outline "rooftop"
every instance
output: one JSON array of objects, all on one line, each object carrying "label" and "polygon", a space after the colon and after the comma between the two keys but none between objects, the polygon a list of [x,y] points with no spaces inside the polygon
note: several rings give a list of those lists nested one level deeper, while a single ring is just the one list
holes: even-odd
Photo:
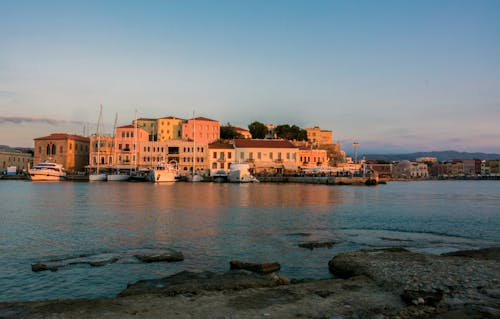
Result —
[{"label": "rooftop", "polygon": [[65,140],[69,139],[87,142],[90,140],[88,138],[83,136],[70,134],[62,133],[54,133],[48,136],[36,138],[33,140]]},{"label": "rooftop", "polygon": [[238,139],[234,141],[234,145],[238,148],[298,148],[288,140],[276,140],[256,139]]}]

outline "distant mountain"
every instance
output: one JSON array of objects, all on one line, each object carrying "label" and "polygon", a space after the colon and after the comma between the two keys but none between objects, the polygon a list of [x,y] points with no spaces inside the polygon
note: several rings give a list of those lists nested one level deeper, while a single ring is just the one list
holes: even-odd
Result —
[{"label": "distant mountain", "polygon": [[436,157],[440,161],[450,161],[456,159],[479,159],[483,160],[490,159],[500,159],[500,154],[474,153],[453,151],[440,151],[420,152],[404,154],[368,154],[362,155],[368,160],[375,160],[396,161],[407,160],[414,161],[420,157]]}]

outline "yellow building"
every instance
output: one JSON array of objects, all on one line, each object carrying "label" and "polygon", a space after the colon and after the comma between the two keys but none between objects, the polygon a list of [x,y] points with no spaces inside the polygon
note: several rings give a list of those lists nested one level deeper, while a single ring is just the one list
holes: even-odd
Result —
[{"label": "yellow building", "polygon": [[58,163],[63,165],[67,172],[74,173],[83,171],[89,160],[89,139],[86,137],[75,135],[60,133],[57,133],[47,136],[34,139],[34,164],[47,160]]},{"label": "yellow building", "polygon": [[307,135],[308,141],[309,141],[315,146],[317,146],[325,144],[332,144],[333,142],[333,134],[331,130],[323,130],[321,129],[317,126],[316,126],[312,128],[305,128]]},{"label": "yellow building", "polygon": [[239,139],[234,141],[235,152],[236,154],[235,163],[248,163],[255,173],[265,172],[270,173],[282,173],[285,171],[297,171],[299,162],[298,148],[288,140],[245,139]]},{"label": "yellow building", "polygon": [[208,158],[211,175],[220,170],[225,170],[223,171],[229,172],[229,170],[231,163],[235,162],[236,155],[236,151],[233,144],[221,143],[216,143],[208,144],[209,150]]},{"label": "yellow building", "polygon": [[[88,167],[92,169],[97,167],[98,161],[101,169],[108,168],[115,164],[115,153],[113,136],[107,135],[102,135],[99,137],[95,134],[89,137],[90,146],[89,157],[89,165]],[[100,145],[98,148],[98,141],[100,141]]]},{"label": "yellow building", "polygon": [[299,164],[301,168],[308,168],[315,167],[328,166],[329,164],[326,150],[318,149],[314,149],[310,147],[299,147]]},{"label": "yellow building", "polygon": [[169,117],[165,117],[157,119],[157,141],[163,142],[168,140],[177,139],[182,139],[182,131],[183,125],[186,121],[182,119],[170,116]]},{"label": "yellow building", "polygon": [[15,166],[18,171],[27,171],[33,164],[33,156],[31,153],[23,152],[19,150],[8,148],[0,149],[0,170],[5,171],[9,167]]},{"label": "yellow building", "polygon": [[180,175],[186,175],[194,170],[193,169],[203,175],[208,174],[209,165],[208,158],[208,144],[204,143],[196,143],[196,146],[192,141],[188,141],[176,139],[172,139],[164,142],[158,141],[141,142],[140,145],[138,157],[139,160],[138,164],[139,168],[146,168],[153,167],[160,162],[170,162],[174,161],[178,166]]}]

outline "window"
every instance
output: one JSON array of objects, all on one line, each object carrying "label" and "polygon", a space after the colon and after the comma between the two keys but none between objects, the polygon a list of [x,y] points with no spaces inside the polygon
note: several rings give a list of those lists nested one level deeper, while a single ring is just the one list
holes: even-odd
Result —
[{"label": "window", "polygon": [[217,152],[213,152],[213,158],[216,159],[217,157]]},{"label": "window", "polygon": [[216,169],[217,167],[217,163],[213,163],[212,165],[212,169]]},{"label": "window", "polygon": [[240,152],[240,159],[243,160],[244,158],[244,152]]},{"label": "window", "polygon": [[257,157],[260,161],[261,157],[261,152],[258,152],[257,155]]},{"label": "window", "polygon": [[272,161],[273,157],[273,152],[270,152],[269,155],[269,157]]},{"label": "window", "polygon": [[252,160],[253,158],[253,152],[249,152],[249,159]]},{"label": "window", "polygon": [[223,169],[224,169],[224,163],[221,163],[220,168]]},{"label": "window", "polygon": [[228,159],[231,159],[232,155],[232,154],[230,151],[228,154]]},{"label": "window", "polygon": [[287,152],[286,158],[288,159],[286,160],[290,160],[290,153]]},{"label": "window", "polygon": [[125,138],[125,132],[122,132],[121,136],[122,134],[122,138]]},{"label": "window", "polygon": [[278,160],[281,160],[282,158],[282,153],[280,152],[278,152]]},{"label": "window", "polygon": [[121,150],[122,150],[122,144],[118,144],[118,149]]}]

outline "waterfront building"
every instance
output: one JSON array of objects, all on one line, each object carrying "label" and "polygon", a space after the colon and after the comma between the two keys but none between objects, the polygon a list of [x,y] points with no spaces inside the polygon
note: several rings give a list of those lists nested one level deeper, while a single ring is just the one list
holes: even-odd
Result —
[{"label": "waterfront building", "polygon": [[82,172],[89,161],[89,138],[81,136],[61,133],[55,133],[48,136],[40,137],[34,139],[34,164],[44,161],[52,161],[63,165],[67,172],[71,173]]},{"label": "waterfront building", "polygon": [[366,165],[367,169],[377,172],[379,178],[389,178],[393,177],[393,164],[391,163],[380,163],[369,161]]},{"label": "waterfront building", "polygon": [[474,176],[482,174],[481,173],[481,160],[479,159],[464,159],[463,162],[463,173],[466,175]]},{"label": "waterfront building", "polygon": [[500,176],[500,160],[498,159],[494,160],[488,160],[487,159],[486,164],[489,168],[489,172],[490,176]]},{"label": "waterfront building", "polygon": [[136,120],[133,120],[132,125],[135,125],[137,122],[137,127],[141,128],[147,131],[149,136],[149,141],[153,141],[157,140],[157,119],[149,118],[140,118]]},{"label": "waterfront building", "polygon": [[177,139],[172,139],[163,142],[161,141],[148,141],[140,143],[140,149],[138,155],[138,168],[150,168],[161,162],[169,163],[173,162],[177,165],[180,175],[186,175],[192,172],[193,168],[202,175],[208,174],[209,167],[208,156],[208,144],[204,143],[197,143],[194,145],[192,141],[181,140]]},{"label": "waterfront building", "polygon": [[328,162],[327,151],[319,149],[314,149],[311,147],[304,146],[300,146],[298,151],[299,159],[299,166],[302,168],[319,167],[324,166],[328,166]]},{"label": "waterfront building", "polygon": [[209,152],[208,156],[210,171],[211,176],[216,172],[220,170],[225,170],[223,171],[229,172],[230,165],[235,161],[236,155],[236,151],[233,144],[221,143],[216,142],[208,145]]},{"label": "waterfront building", "polygon": [[[115,160],[114,155],[115,155],[114,148],[114,143],[113,136],[109,135],[103,135],[99,136],[96,134],[94,134],[89,137],[90,148],[89,155],[89,163],[88,168],[92,169],[96,169],[98,162],[101,169],[109,168],[115,164]],[[100,141],[100,144],[97,143]]]},{"label": "waterfront building", "polygon": [[20,172],[21,171],[26,171],[33,166],[33,155],[30,153],[15,149],[9,148],[2,148],[0,151],[0,171],[6,171],[8,167],[16,167],[16,171]]},{"label": "waterfront building", "polygon": [[149,134],[145,129],[137,127],[133,125],[124,125],[116,128],[114,145],[115,149],[114,152],[117,157],[114,164],[120,169],[135,169],[138,164],[137,154],[139,150],[139,145],[149,141]]},{"label": "waterfront building", "polygon": [[218,121],[202,117],[196,117],[188,120],[182,124],[182,133],[183,139],[188,140],[194,141],[197,143],[204,143],[208,144],[216,141],[220,139],[220,122]]},{"label": "waterfront building", "polygon": [[288,140],[245,139],[238,139],[234,141],[235,152],[236,154],[235,163],[245,163],[249,164],[254,173],[263,173],[280,174],[286,171],[297,171],[299,163],[298,148]]},{"label": "waterfront building", "polygon": [[398,178],[427,178],[429,175],[428,168],[427,164],[423,163],[411,162],[407,160],[403,160],[397,164],[394,168],[393,173],[393,177]]},{"label": "waterfront building", "polygon": [[310,128],[305,128],[305,129],[307,133],[307,138],[313,145],[317,147],[321,145],[328,144],[332,144],[333,142],[333,134],[331,130],[323,130],[321,129],[317,126]]},{"label": "waterfront building", "polygon": [[182,139],[183,125],[186,121],[182,119],[176,117],[168,116],[170,117],[165,117],[157,119],[157,141],[163,142],[168,140],[177,139]]}]

